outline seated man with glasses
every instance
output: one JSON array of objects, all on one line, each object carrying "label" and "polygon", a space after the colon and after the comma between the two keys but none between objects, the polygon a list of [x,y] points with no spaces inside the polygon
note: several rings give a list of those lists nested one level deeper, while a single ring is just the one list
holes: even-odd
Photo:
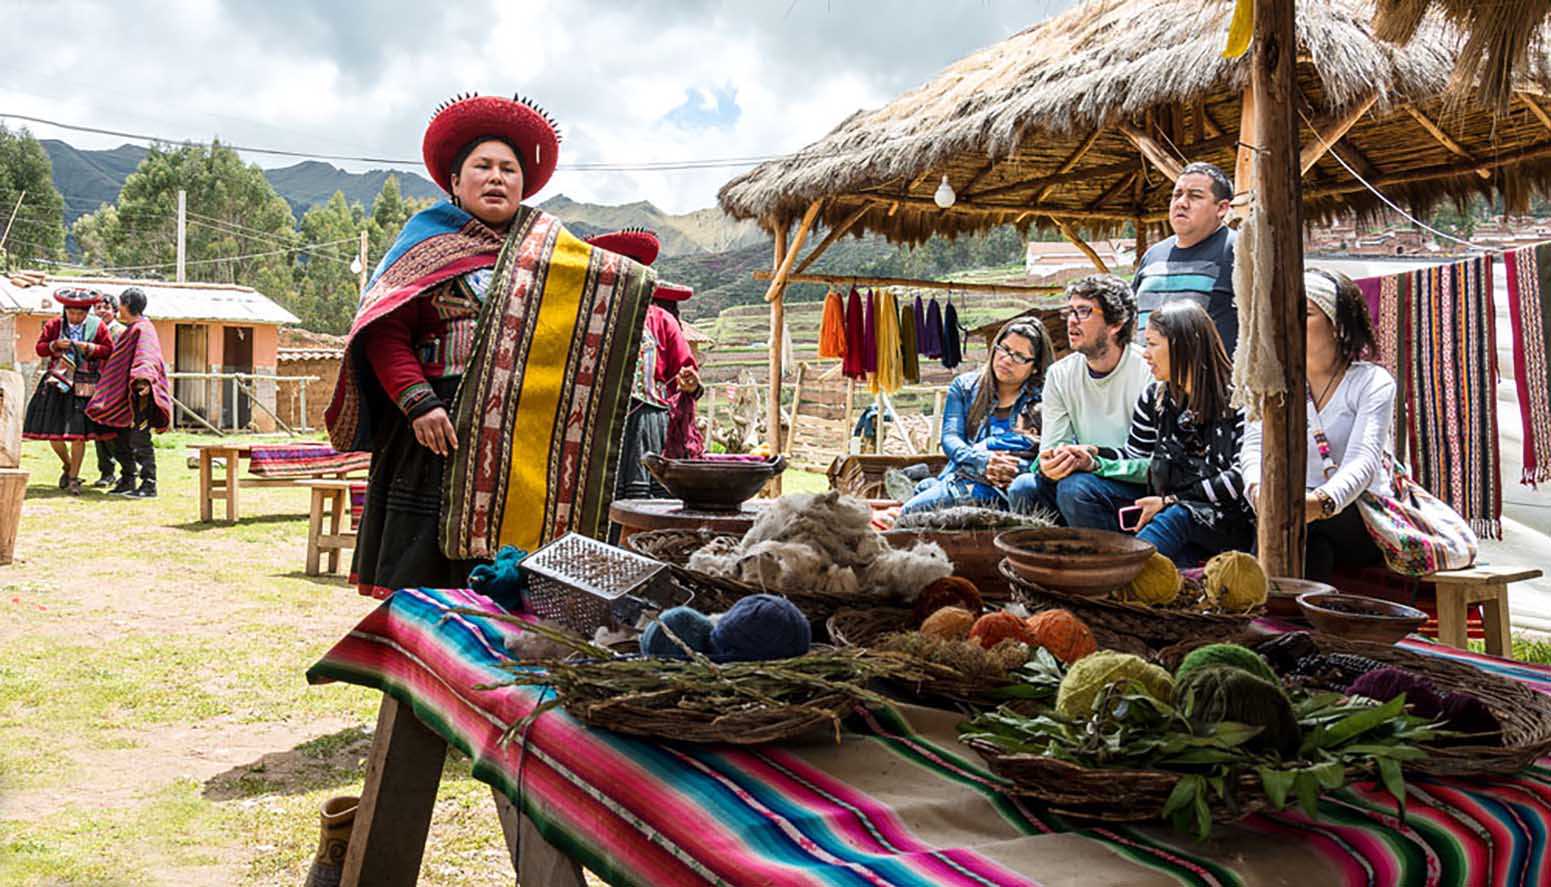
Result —
[{"label": "seated man with glasses", "polygon": [[1114,275],[1093,275],[1068,284],[1067,333],[1073,353],[1050,366],[1044,390],[1042,435],[1037,466],[1016,478],[1007,489],[1012,509],[1025,513],[1045,510],[1069,526],[1119,530],[1117,512],[1147,493],[1142,485],[1103,476],[1097,456],[1101,448],[1118,450],[1125,447],[1136,402],[1152,378],[1138,346],[1133,344],[1137,323],[1137,304],[1128,283]]},{"label": "seated man with glasses", "polygon": [[1008,488],[1018,476],[1025,474],[1037,447],[1040,419],[1038,413],[1046,371],[1051,362],[1052,347],[1042,325],[1017,318],[1003,326],[993,341],[990,358],[983,369],[964,373],[952,380],[945,399],[940,440],[949,462],[939,476],[919,482],[912,497],[901,508],[902,513],[970,504],[1004,509],[1010,506]]}]

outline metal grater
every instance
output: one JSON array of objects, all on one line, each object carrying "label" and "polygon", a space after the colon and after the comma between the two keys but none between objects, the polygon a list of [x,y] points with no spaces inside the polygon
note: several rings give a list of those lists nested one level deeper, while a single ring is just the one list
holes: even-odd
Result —
[{"label": "metal grater", "polygon": [[576,533],[568,533],[532,553],[520,563],[527,577],[524,607],[540,618],[559,623],[589,639],[599,627],[614,629],[636,627],[645,611],[658,611],[686,602],[690,595],[670,580],[666,564]]}]

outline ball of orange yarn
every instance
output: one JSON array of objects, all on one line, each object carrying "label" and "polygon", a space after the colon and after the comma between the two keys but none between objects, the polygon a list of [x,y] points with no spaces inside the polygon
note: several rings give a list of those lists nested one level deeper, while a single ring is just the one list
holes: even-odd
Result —
[{"label": "ball of orange yarn", "polygon": [[964,608],[953,606],[947,606],[939,609],[925,619],[920,628],[921,634],[945,640],[966,640],[976,620],[976,616]]},{"label": "ball of orange yarn", "polygon": [[1046,649],[1063,663],[1070,664],[1098,650],[1096,640],[1090,628],[1081,620],[1066,609],[1054,609],[1039,612],[1027,618],[1026,623],[1037,644]]},{"label": "ball of orange yarn", "polygon": [[921,626],[928,617],[944,607],[952,606],[961,608],[977,615],[982,609],[982,598],[976,586],[964,577],[950,576],[932,582],[923,589],[917,597],[913,606],[914,623]]},{"label": "ball of orange yarn", "polygon": [[974,624],[969,634],[969,639],[978,643],[985,649],[991,649],[1003,640],[1010,639],[1032,645],[1037,642],[1025,621],[1003,610],[983,615]]}]

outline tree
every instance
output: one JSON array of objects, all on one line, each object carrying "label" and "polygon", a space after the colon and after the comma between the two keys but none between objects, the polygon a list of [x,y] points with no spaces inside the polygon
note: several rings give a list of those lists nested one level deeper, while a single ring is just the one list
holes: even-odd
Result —
[{"label": "tree", "polygon": [[34,259],[63,260],[65,244],[64,201],[52,182],[52,165],[43,147],[26,129],[13,131],[0,124],[0,231],[4,231],[7,222],[16,212],[0,254],[0,265],[8,269],[24,266]]},{"label": "tree", "polygon": [[300,237],[304,243],[335,244],[297,252],[294,270],[295,295],[289,307],[298,317],[303,327],[316,332],[345,333],[353,318],[358,298],[358,276],[349,269],[350,260],[357,254],[357,237],[367,222],[365,211],[359,204],[349,205],[341,192],[336,191],[328,202],[313,207],[304,214],[300,228]]},{"label": "tree", "polygon": [[187,191],[186,257],[190,279],[251,286],[283,302],[288,301],[292,280],[292,255],[301,243],[291,210],[256,165],[244,165],[237,152],[216,142],[209,145],[187,145],[173,149],[158,144],[126,179],[114,213],[94,212],[83,233],[100,239],[101,264],[130,276],[171,278],[176,268],[177,191]]}]

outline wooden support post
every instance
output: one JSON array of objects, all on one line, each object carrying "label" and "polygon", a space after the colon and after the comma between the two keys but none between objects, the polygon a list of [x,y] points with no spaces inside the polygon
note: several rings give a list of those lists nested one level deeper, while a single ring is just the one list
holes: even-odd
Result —
[{"label": "wooden support post", "polygon": [[417,880],[446,753],[446,742],[417,719],[409,707],[384,694],[372,746],[367,762],[366,782],[344,862],[341,884],[346,887],[413,887]]},{"label": "wooden support post", "polygon": [[1302,147],[1299,161],[1300,175],[1306,174],[1325,153],[1333,148],[1336,142],[1346,134],[1368,111],[1377,102],[1378,94],[1376,91],[1363,101],[1355,104],[1339,117],[1318,121],[1309,121],[1314,134],[1310,141]]},{"label": "wooden support post", "polygon": [[793,403],[791,414],[791,428],[786,438],[782,452],[789,453],[794,451],[799,427],[798,415],[800,408],[805,375],[808,369],[807,362],[799,362],[796,373]]},{"label": "wooden support post", "polygon": [[[770,300],[770,333],[768,341],[768,363],[769,377],[767,395],[767,447],[771,455],[779,454],[781,445],[780,424],[780,391],[782,367],[782,342],[781,333],[784,323],[784,301],[780,290],[784,288],[784,276],[779,272],[784,268],[789,269],[788,254],[788,226],[783,224],[775,231],[772,290],[776,297]],[[775,480],[779,485],[779,475]]]},{"label": "wooden support post", "polygon": [[781,245],[782,257],[775,269],[765,296],[765,302],[775,302],[781,298],[796,257],[815,222],[823,200],[813,201],[807,209],[790,243]]},{"label": "wooden support post", "polygon": [[1140,217],[1133,221],[1135,237],[1134,243],[1135,255],[1133,266],[1136,272],[1140,272],[1142,260],[1148,246],[1145,225]]},{"label": "wooden support post", "polygon": [[1086,256],[1101,274],[1109,274],[1110,270],[1103,260],[1093,248],[1083,240],[1072,226],[1060,218],[1051,217],[1060,232]]},{"label": "wooden support post", "polygon": [[845,438],[847,442],[847,454],[849,454],[850,447],[849,443],[853,438],[855,383],[855,379],[847,377],[846,382],[845,402],[843,412],[843,419]]},{"label": "wooden support post", "polygon": [[1182,163],[1172,156],[1147,133],[1140,130],[1128,123],[1121,123],[1122,130],[1145,159],[1172,181],[1178,178],[1183,167]]},{"label": "wooden support post", "polygon": [[[1445,148],[1465,160],[1471,162],[1475,162],[1476,158],[1454,139],[1442,130],[1440,126],[1423,112],[1413,105],[1408,105],[1404,109],[1417,123]],[[1481,179],[1489,179],[1491,175],[1490,171],[1485,168],[1477,168],[1473,170]]]},{"label": "wooden support post", "polygon": [[1236,151],[1234,181],[1236,196],[1249,192],[1254,186],[1251,173],[1254,149],[1260,145],[1258,134],[1257,97],[1253,88],[1245,90],[1242,96],[1239,143]]},{"label": "wooden support post", "polygon": [[941,433],[942,419],[945,403],[945,391],[940,388],[934,392],[933,415],[933,422],[929,435],[929,450],[934,450],[941,445]]},{"label": "wooden support post", "polygon": [[875,452],[879,455],[884,455],[884,443],[886,435],[884,426],[885,408],[883,396],[881,392],[874,396],[875,410]]},{"label": "wooden support post", "polygon": [[1304,510],[1307,433],[1304,399],[1300,394],[1305,388],[1305,311],[1302,278],[1302,206],[1297,137],[1295,0],[1260,0],[1255,4],[1250,91],[1258,147],[1262,152],[1257,165],[1260,175],[1255,187],[1258,210],[1268,221],[1263,248],[1271,267],[1270,312],[1275,333],[1270,344],[1282,368],[1286,396],[1265,405],[1258,530],[1259,556],[1269,576],[1302,576],[1305,534]]}]

